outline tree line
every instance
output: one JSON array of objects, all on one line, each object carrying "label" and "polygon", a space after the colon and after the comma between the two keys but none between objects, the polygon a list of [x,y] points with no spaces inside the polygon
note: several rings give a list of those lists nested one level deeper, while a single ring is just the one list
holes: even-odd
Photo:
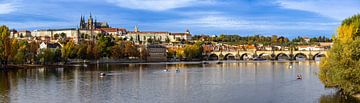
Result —
[{"label": "tree line", "polygon": [[[64,40],[62,39],[60,43],[63,46],[60,48],[48,48],[40,49],[40,43],[35,41],[18,40],[15,38],[10,38],[10,32],[8,26],[2,25],[4,26],[0,26],[0,61],[3,69],[9,64],[46,64],[63,63],[67,63],[71,59],[97,60],[103,57],[106,57],[114,59],[126,59],[130,57],[135,57],[141,59],[146,59],[146,49],[143,47],[139,47],[132,42],[106,35],[102,34],[98,34],[96,41],[83,41],[79,43],[75,43],[74,41],[70,40]],[[61,34],[61,37],[66,37],[65,34]]]},{"label": "tree line", "polygon": [[287,37],[274,35],[270,36],[264,36],[258,35],[250,36],[230,35],[220,34],[222,35],[211,37],[207,35],[194,35],[192,39],[195,40],[200,40],[207,41],[218,42],[233,45],[247,45],[262,44],[266,46],[273,45],[281,45],[288,46],[292,44],[304,45],[315,44],[318,42],[332,42],[332,39],[324,36],[322,36],[310,38],[310,41],[308,42],[302,37],[297,37],[291,40],[288,38]]}]

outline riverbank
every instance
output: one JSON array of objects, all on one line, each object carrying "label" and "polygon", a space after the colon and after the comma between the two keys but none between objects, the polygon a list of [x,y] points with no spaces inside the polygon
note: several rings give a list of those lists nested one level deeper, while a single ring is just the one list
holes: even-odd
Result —
[{"label": "riverbank", "polygon": [[38,67],[87,67],[88,65],[92,65],[111,64],[214,64],[233,63],[252,63],[271,62],[284,63],[289,62],[293,63],[302,62],[318,62],[315,60],[304,60],[300,61],[282,60],[263,60],[259,61],[249,60],[225,60],[205,61],[177,61],[157,62],[150,62],[135,60],[124,60],[110,61],[111,60],[102,61],[98,60],[100,61],[76,60],[72,60],[74,61],[70,61],[65,64],[64,63],[48,64],[18,64],[20,65],[14,64],[9,64],[7,68],[10,69],[32,69]]}]

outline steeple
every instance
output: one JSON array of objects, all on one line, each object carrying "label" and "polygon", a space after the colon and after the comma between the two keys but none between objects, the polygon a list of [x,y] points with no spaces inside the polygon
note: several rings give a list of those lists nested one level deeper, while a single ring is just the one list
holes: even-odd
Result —
[{"label": "steeple", "polygon": [[93,20],[91,12],[87,23],[87,29],[94,29],[93,26],[94,28]]},{"label": "steeple", "polygon": [[80,26],[79,24],[80,29],[84,29],[85,27],[84,28],[85,20],[84,18],[81,14]]},{"label": "steeple", "polygon": [[95,20],[93,24],[94,28],[98,27],[97,26],[97,20],[95,16]]},{"label": "steeple", "polygon": [[134,32],[139,32],[139,29],[137,25],[134,27]]},{"label": "steeple", "polygon": [[190,34],[190,30],[188,29],[187,28],[185,33]]},{"label": "steeple", "polygon": [[92,19],[92,15],[90,11],[90,19]]}]

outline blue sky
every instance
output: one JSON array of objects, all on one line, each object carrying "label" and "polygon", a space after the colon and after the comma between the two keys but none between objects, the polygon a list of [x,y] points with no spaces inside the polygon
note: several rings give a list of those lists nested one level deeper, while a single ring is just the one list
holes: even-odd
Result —
[{"label": "blue sky", "polygon": [[275,34],[289,37],[304,36],[315,36],[322,35],[331,36],[336,32],[336,28],[344,18],[348,17],[360,12],[360,0],[0,0],[0,24],[8,25],[9,27],[21,30],[25,29],[32,30],[37,29],[60,28],[73,28],[78,26],[81,15],[88,16],[90,12],[96,17],[98,21],[104,21],[109,22],[110,26],[116,27],[126,28],[131,31],[135,25],[139,26],[141,31],[160,31],[183,32],[188,28],[194,34],[228,34],[251,35],[257,34],[266,35],[271,35]]}]

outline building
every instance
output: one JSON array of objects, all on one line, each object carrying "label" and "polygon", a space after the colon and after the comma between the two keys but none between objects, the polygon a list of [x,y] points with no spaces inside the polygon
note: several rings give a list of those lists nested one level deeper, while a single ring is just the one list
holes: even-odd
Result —
[{"label": "building", "polygon": [[51,42],[55,42],[57,40],[61,38],[66,38],[66,40],[72,40],[76,43],[77,43],[81,40],[79,39],[80,35],[80,30],[78,29],[72,28],[68,28],[70,29],[56,29],[40,30],[34,30],[31,35],[41,41]]},{"label": "building", "polygon": [[298,46],[298,50],[301,51],[315,51],[324,50],[324,48],[322,48],[319,46]]},{"label": "building", "polygon": [[187,40],[191,40],[192,38],[192,37],[189,30],[185,30],[187,31],[184,33],[172,33],[170,34],[172,38],[170,39],[173,41]]},{"label": "building", "polygon": [[148,54],[147,59],[148,62],[163,62],[167,61],[167,48],[165,46],[161,45],[148,45],[146,46]]},{"label": "building", "polygon": [[86,23],[85,18],[84,16],[81,16],[79,28],[80,29],[92,30],[98,28],[110,28],[107,22],[97,22],[97,21],[95,18],[94,20],[91,14],[90,15]]},{"label": "building", "polygon": [[138,26],[135,26],[134,31],[130,31],[126,33],[126,38],[131,41],[138,42],[146,42],[150,40],[148,39],[154,40],[152,41],[157,41],[166,42],[167,40],[171,42],[174,42],[182,40],[191,40],[191,35],[188,29],[185,33],[174,33],[158,31],[152,32],[154,31],[139,31],[139,30]]},{"label": "building", "polygon": [[130,31],[126,33],[126,38],[131,41],[138,42],[138,43],[141,42],[146,42],[150,40],[150,39],[154,41],[157,41],[166,42],[166,39],[169,38],[170,33],[168,32],[162,32],[156,31],[158,32],[146,31],[147,32],[139,31],[139,30],[138,26],[135,26],[134,31]]},{"label": "building", "polygon": [[51,49],[58,49],[62,47],[62,45],[58,43],[49,43],[41,42],[43,43],[39,44],[39,48],[42,49],[50,48]]},{"label": "building", "polygon": [[14,35],[15,38],[22,38],[31,37],[31,32],[27,30],[20,30],[19,32],[18,30],[18,35]]},{"label": "building", "polygon": [[113,36],[114,37],[120,37],[125,36],[127,32],[125,28],[99,28],[95,29],[96,32],[104,34]]}]

